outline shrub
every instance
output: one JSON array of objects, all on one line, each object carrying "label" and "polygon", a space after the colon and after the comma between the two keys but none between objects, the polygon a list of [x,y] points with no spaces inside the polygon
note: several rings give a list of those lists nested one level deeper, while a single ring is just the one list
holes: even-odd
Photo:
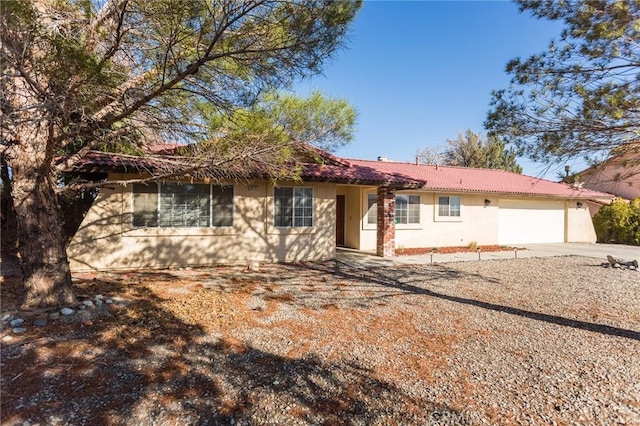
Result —
[{"label": "shrub", "polygon": [[600,209],[593,219],[595,229],[597,234],[598,242],[612,242],[625,244],[640,245],[640,198],[637,198],[628,203],[619,198],[615,198],[612,203]]}]

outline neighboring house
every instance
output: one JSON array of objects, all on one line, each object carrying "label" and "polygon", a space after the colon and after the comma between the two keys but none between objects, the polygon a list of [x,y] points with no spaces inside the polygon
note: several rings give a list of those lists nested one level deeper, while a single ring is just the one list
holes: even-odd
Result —
[{"label": "neighboring house", "polygon": [[631,151],[624,154],[614,156],[597,165],[576,174],[583,187],[598,191],[610,193],[629,200],[640,197],[640,152],[635,152]]},{"label": "neighboring house", "polygon": [[[319,152],[322,164],[310,163],[302,167],[301,182],[278,182],[277,186],[257,175],[222,186],[210,185],[203,179],[170,180],[146,185],[136,183],[103,188],[67,249],[72,269],[158,268],[259,262],[327,260],[334,257],[336,245],[374,252],[381,256],[393,256],[396,248],[460,246],[475,242],[479,245],[545,242],[595,242],[596,237],[585,201],[592,199],[608,200],[610,195],[504,171],[362,160],[346,160]],[[109,174],[109,181],[138,179],[155,166],[154,161],[121,155],[92,152],[82,162],[77,171]]]}]

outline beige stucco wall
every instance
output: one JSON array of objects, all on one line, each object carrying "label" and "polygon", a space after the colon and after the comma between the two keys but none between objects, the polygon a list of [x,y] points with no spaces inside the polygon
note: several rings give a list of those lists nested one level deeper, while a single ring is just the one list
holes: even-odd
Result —
[{"label": "beige stucco wall", "polygon": [[[398,194],[417,195],[421,196],[420,217],[420,224],[396,225],[396,248],[465,246],[474,241],[480,245],[497,244],[498,217],[497,212],[497,198],[483,195],[443,193],[408,191],[399,191]],[[436,214],[437,196],[461,196],[461,216],[457,218],[439,218]],[[360,225],[362,234],[360,250],[376,250],[376,231],[375,226],[366,224],[366,199],[368,191],[363,191],[362,204],[363,213]],[[492,202],[489,206],[485,206],[484,199],[488,199]]]},{"label": "beige stucco wall", "polygon": [[[421,193],[421,222],[420,226],[412,225],[396,225],[396,248],[461,246],[465,246],[472,242],[482,245],[496,244],[497,226],[497,217],[495,213],[496,207],[491,205],[484,206],[484,196],[457,194],[445,194]],[[447,196],[450,195],[459,195],[461,199],[461,217],[439,218],[436,214],[438,196]]]},{"label": "beige stucco wall", "polygon": [[602,209],[603,204],[596,202],[587,200],[586,202],[590,215],[593,218],[599,211],[601,207]]},{"label": "beige stucco wall", "polygon": [[595,190],[612,194],[630,200],[640,197],[640,163],[640,154],[633,154],[610,161],[599,167],[594,168],[580,174],[580,178],[584,187]]},{"label": "beige stucco wall", "polygon": [[[490,194],[441,193],[408,191],[399,191],[398,194],[421,195],[420,224],[410,225],[396,225],[396,249],[410,248],[466,246],[473,242],[482,245],[503,244],[500,240],[501,229],[526,230],[535,226],[535,233],[543,236],[548,233],[549,242],[595,242],[596,238],[586,201],[580,209],[576,209],[576,201],[568,201],[553,199],[545,199],[509,197],[508,201],[521,202],[526,211],[527,215],[500,215],[500,205],[505,203],[499,196]],[[372,192],[373,187],[362,190],[361,203],[361,215],[359,229],[361,233],[359,249],[367,251],[376,250],[376,227],[366,223],[367,193]],[[461,196],[461,216],[457,218],[439,218],[436,213],[438,196],[455,196]],[[554,224],[536,223],[535,216],[549,208],[554,218]],[[489,205],[485,206],[485,199],[490,201]],[[514,241],[519,239],[516,234]],[[552,209],[557,209],[555,215]]]},{"label": "beige stucco wall", "polygon": [[567,242],[584,242],[595,243],[597,238],[593,224],[589,206],[587,202],[581,201],[582,206],[578,208],[578,202],[574,200],[566,202],[567,208],[566,212],[567,216],[567,225],[566,232]]},{"label": "beige stucco wall", "polygon": [[[132,199],[131,186],[119,186],[102,190],[71,243],[68,250],[72,270],[103,269],[155,268],[220,264],[331,259],[335,256],[335,185],[319,183],[310,184],[282,183],[281,186],[301,186],[314,188],[314,226],[310,228],[277,228],[273,226],[273,187],[264,180],[234,185],[234,227],[212,228],[131,228],[131,211]],[[113,175],[109,179],[121,179],[125,176]]]}]

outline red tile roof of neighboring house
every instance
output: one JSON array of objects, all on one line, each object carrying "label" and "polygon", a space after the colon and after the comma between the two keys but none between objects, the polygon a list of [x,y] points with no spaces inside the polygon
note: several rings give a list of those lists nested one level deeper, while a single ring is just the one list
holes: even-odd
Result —
[{"label": "red tile roof of neighboring house", "polygon": [[180,148],[187,146],[188,145],[169,142],[155,141],[153,142],[149,142],[143,145],[145,150],[151,153],[156,154],[164,154],[169,155],[174,154]]},{"label": "red tile roof of neighboring house", "polygon": [[538,178],[501,170],[429,165],[418,165],[410,163],[348,159],[349,164],[353,166],[368,167],[384,173],[393,174],[399,178],[403,176],[407,178],[424,182],[423,189],[442,191],[471,192],[571,198],[611,198],[610,194],[579,188],[574,188],[569,185]]}]

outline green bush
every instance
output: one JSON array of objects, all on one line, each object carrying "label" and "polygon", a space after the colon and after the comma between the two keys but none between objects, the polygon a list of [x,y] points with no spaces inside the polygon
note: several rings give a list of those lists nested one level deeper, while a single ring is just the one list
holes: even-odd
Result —
[{"label": "green bush", "polygon": [[601,208],[593,218],[594,226],[596,231],[598,242],[612,242],[625,244],[640,245],[640,198],[637,198],[628,203],[619,198],[615,198],[612,203]]}]

